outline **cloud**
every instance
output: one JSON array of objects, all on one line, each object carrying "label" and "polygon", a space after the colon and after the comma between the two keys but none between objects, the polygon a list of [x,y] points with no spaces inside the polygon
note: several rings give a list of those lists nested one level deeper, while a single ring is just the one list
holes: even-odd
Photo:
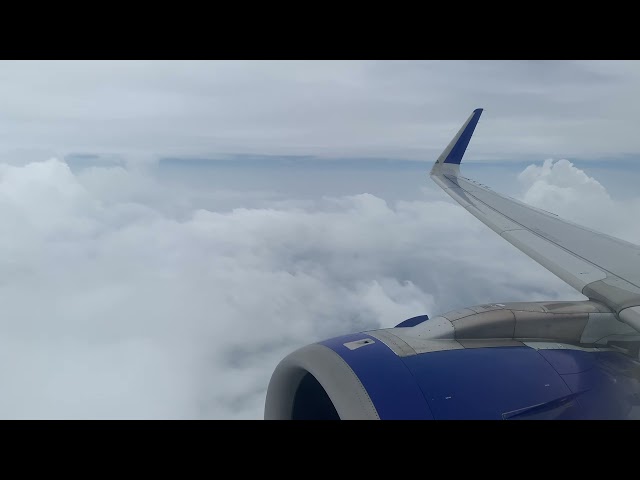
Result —
[{"label": "cloud", "polygon": [[[0,325],[0,418],[261,418],[267,383],[277,363],[295,348],[333,336],[380,327],[390,327],[413,315],[441,313],[450,309],[492,301],[579,299],[583,297],[505,242],[430,184],[422,199],[389,201],[367,193],[308,199],[284,198],[271,192],[234,192],[233,184],[221,192],[170,185],[148,170],[120,166],[94,167],[74,172],[63,162],[54,159],[20,166],[0,165],[0,295],[3,307]],[[582,210],[577,197],[618,207],[601,186],[567,163],[550,161],[523,171],[524,197],[538,204],[553,200],[554,209]],[[230,204],[240,205],[246,193],[253,205],[229,208]]]},{"label": "cloud", "polygon": [[633,220],[640,210],[640,198],[633,198],[620,201],[613,200],[603,185],[566,159],[556,160],[548,159],[541,165],[530,165],[518,175],[518,180],[525,189],[521,199],[525,202],[551,212],[580,224],[618,237],[640,245],[640,226]]}]

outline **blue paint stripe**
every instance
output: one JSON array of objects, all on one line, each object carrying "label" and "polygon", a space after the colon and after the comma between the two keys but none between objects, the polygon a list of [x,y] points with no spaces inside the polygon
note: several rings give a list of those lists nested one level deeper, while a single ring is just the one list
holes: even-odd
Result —
[{"label": "blue paint stripe", "polygon": [[[433,416],[418,384],[409,369],[395,353],[379,340],[365,334],[353,334],[327,340],[319,343],[330,348],[343,358],[359,378],[374,404],[381,419],[394,419],[398,420],[409,419],[431,420]],[[348,349],[344,344],[350,342],[364,339],[371,339],[374,343],[352,350]]]},{"label": "blue paint stripe", "polygon": [[443,162],[444,163],[460,164],[480,117],[482,113],[483,109],[481,108],[474,110],[473,115],[470,121],[449,154]]},{"label": "blue paint stripe", "polygon": [[429,320],[429,319],[428,315],[420,315],[422,316],[418,316],[407,319],[396,325],[395,328],[413,327],[425,321]]},{"label": "blue paint stripe", "polygon": [[495,347],[491,348],[465,349],[433,352],[403,358],[405,364],[410,368],[426,396],[435,419],[503,419],[502,414],[545,403],[564,397],[572,393],[551,365],[540,356],[537,351],[528,347]]}]

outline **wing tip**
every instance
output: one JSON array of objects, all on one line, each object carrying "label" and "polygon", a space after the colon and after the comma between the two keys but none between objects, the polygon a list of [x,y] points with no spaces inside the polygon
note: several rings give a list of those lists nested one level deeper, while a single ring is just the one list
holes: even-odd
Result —
[{"label": "wing tip", "polygon": [[462,159],[470,141],[480,117],[484,109],[482,108],[476,108],[472,113],[445,150],[441,155],[436,163],[460,165]]}]

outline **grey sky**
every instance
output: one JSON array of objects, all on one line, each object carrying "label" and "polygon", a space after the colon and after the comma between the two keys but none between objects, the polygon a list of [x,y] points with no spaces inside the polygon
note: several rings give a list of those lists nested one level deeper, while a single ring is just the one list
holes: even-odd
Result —
[{"label": "grey sky", "polygon": [[146,159],[161,156],[208,156],[240,153],[393,158],[431,161],[475,107],[486,108],[469,160],[562,157],[607,157],[639,153],[640,62],[634,61],[7,61],[0,63],[0,154],[5,160],[54,155],[61,158],[70,153],[106,153]]}]

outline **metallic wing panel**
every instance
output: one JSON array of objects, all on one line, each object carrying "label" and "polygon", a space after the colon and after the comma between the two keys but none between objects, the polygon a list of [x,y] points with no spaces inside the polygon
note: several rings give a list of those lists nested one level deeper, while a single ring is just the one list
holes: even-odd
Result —
[{"label": "metallic wing panel", "polygon": [[[629,309],[640,305],[640,246],[624,241],[565,220],[552,213],[528,205],[512,198],[504,196],[479,183],[460,175],[460,153],[466,150],[482,110],[476,109],[435,164],[431,172],[431,178],[448,194],[468,211],[514,246],[588,297],[604,303],[618,313],[626,311],[620,318],[638,329],[640,325],[637,310]],[[461,141],[465,144],[456,148],[455,141]]]}]

